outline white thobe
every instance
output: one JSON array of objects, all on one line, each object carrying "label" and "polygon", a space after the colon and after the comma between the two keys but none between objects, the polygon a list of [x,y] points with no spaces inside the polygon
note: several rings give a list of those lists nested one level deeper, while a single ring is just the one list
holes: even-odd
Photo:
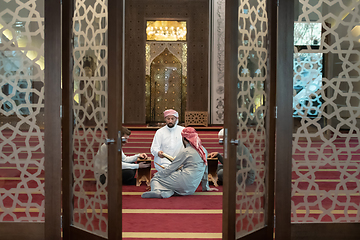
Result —
[{"label": "white thobe", "polygon": [[[94,174],[96,179],[98,179],[99,175],[107,173],[108,166],[107,155],[108,149],[107,151],[107,146],[106,144],[102,144],[94,158]],[[134,164],[134,163],[140,155],[141,154],[137,154],[132,156],[126,156],[122,150],[122,169],[137,169],[139,168],[139,164]]]},{"label": "white thobe", "polygon": [[[160,192],[162,197],[167,198],[171,196],[175,193],[179,195],[190,195],[194,193],[198,187],[201,181],[202,191],[209,191],[208,174],[208,168],[199,154],[190,144],[187,144],[185,148],[182,149],[172,163],[163,170],[163,171],[155,173],[154,177],[151,180],[151,191]],[[207,152],[204,147],[205,156],[207,156]]]},{"label": "white thobe", "polygon": [[[176,124],[173,128],[169,128],[167,125],[157,130],[154,136],[153,141],[151,147],[151,152],[154,157],[154,162],[159,164],[164,167],[168,166],[171,162],[166,158],[161,158],[158,156],[158,152],[161,151],[175,158],[176,156],[183,147],[181,131],[185,128]],[[155,163],[155,167],[157,171],[161,171],[163,169]]]}]

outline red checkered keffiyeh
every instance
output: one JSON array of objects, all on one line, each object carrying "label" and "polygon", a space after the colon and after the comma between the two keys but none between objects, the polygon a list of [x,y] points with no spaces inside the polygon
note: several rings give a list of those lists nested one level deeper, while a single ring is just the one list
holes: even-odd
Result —
[{"label": "red checkered keffiyeh", "polygon": [[172,109],[167,109],[169,110],[165,110],[164,113],[164,118],[165,118],[170,115],[172,115],[177,118],[179,117],[179,116],[178,112]]},{"label": "red checkered keffiyeh", "polygon": [[202,145],[201,140],[198,135],[195,129],[191,127],[187,127],[182,130],[181,135],[188,140],[191,145],[192,145],[199,154],[203,160],[206,165],[207,165],[207,157],[205,153]]}]

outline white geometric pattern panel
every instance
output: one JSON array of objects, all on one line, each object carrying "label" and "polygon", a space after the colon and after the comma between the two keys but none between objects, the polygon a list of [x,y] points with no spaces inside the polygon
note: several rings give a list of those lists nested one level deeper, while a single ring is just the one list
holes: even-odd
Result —
[{"label": "white geometric pattern panel", "polygon": [[[305,48],[298,51],[298,54],[311,54],[321,56],[321,61],[313,59],[312,64],[305,57],[301,63],[307,66],[307,70],[318,68],[323,73],[308,80],[312,81],[318,77],[323,78],[315,84],[311,97],[307,96],[302,108],[295,108],[294,112],[299,112],[298,116],[294,117],[295,125],[293,134],[292,181],[292,222],[360,222],[359,210],[360,176],[359,170],[360,152],[359,138],[360,96],[360,51],[359,34],[357,30],[360,20],[360,1],[305,1],[299,1],[299,14],[297,22],[306,24],[315,23],[320,23],[322,27],[321,32],[321,40],[318,47],[313,47],[309,45]],[[304,111],[305,107],[313,108],[315,100],[317,107],[315,115],[308,114],[308,110]],[[295,102],[293,106],[301,106]]]},{"label": "white geometric pattern panel", "polygon": [[239,121],[238,138],[239,142],[237,154],[238,169],[237,172],[237,191],[236,206],[237,210],[236,225],[237,238],[245,235],[253,231],[264,227],[264,218],[265,194],[266,190],[265,181],[265,152],[266,138],[265,119],[267,110],[265,86],[265,82],[267,77],[267,65],[268,52],[267,47],[268,21],[266,9],[266,1],[258,0],[251,3],[244,1],[239,1],[238,20],[239,37],[238,54],[238,76],[237,117]]},{"label": "white geometric pattern panel", "polygon": [[32,222],[44,221],[44,135],[43,129],[44,89],[44,28],[43,1],[6,1],[0,0],[0,210],[0,222],[7,221],[17,222],[24,221]]},{"label": "white geometric pattern panel", "polygon": [[74,39],[73,54],[74,66],[73,70],[74,82],[74,100],[73,105],[75,121],[74,125],[73,140],[74,144],[73,151],[74,155],[73,172],[74,181],[73,186],[74,203],[73,222],[75,226],[105,237],[107,236],[107,228],[108,224],[107,215],[107,183],[101,184],[94,176],[94,157],[107,136],[106,130],[107,116],[107,34],[108,25],[107,1],[96,0],[90,1],[80,0],[76,0],[74,6],[76,6],[73,18],[73,29]]},{"label": "white geometric pattern panel", "polygon": [[224,82],[225,48],[225,0],[218,0],[213,2],[212,23],[212,30],[213,34],[211,34],[212,41],[211,50],[211,112],[211,124],[224,124]]}]

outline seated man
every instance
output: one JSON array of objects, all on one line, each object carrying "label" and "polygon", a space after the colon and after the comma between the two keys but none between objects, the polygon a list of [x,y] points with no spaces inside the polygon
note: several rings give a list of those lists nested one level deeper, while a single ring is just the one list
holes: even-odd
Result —
[{"label": "seated man", "polygon": [[[237,169],[240,170],[243,168],[249,167],[249,165],[251,169],[247,172],[238,174],[238,176],[237,180],[238,184],[242,184],[243,180],[243,176],[245,176],[246,177],[245,182],[246,185],[252,185],[255,179],[255,171],[251,165],[255,163],[254,162],[253,158],[249,150],[245,145],[240,142],[239,143],[237,147],[237,156],[240,157],[244,155],[247,157],[242,159],[237,159]],[[208,158],[218,158],[221,164],[219,164],[217,172],[219,182],[217,183],[222,186],[223,178],[223,157],[220,153],[216,152],[213,152],[208,155]],[[224,131],[224,129],[221,129],[218,134],[218,139],[223,139]],[[249,161],[250,163],[246,162]]]},{"label": "seated man", "polygon": [[178,125],[178,120],[179,116],[178,112],[172,109],[169,109],[163,112],[166,124],[165,126],[157,130],[154,136],[150,151],[154,157],[154,161],[155,167],[157,171],[163,171],[162,167],[166,167],[171,163],[168,159],[164,157],[163,153],[170,155],[171,157],[175,157],[183,147],[181,132],[184,127]]},{"label": "seated man", "polygon": [[195,192],[201,181],[202,185],[202,191],[217,191],[218,189],[209,187],[208,181],[207,160],[207,151],[202,145],[199,137],[194,128],[188,127],[183,129],[181,133],[183,141],[184,147],[176,156],[172,163],[167,166],[164,170],[157,172],[151,180],[151,191],[142,194],[142,198],[168,198],[175,194],[180,195],[190,195]]},{"label": "seated man", "polygon": [[[151,163],[140,162],[139,164],[135,164],[138,157],[143,158],[147,158],[147,154],[143,153],[138,154],[127,157],[122,150],[122,183],[125,185],[135,185],[136,181],[135,177],[136,169],[141,168],[147,168],[151,166]],[[105,184],[106,180],[107,166],[107,145],[103,143],[94,158],[95,163],[94,164],[94,172],[96,180],[99,180],[101,184]],[[132,132],[128,129],[122,126],[122,138],[126,140],[123,144],[124,145]]]}]

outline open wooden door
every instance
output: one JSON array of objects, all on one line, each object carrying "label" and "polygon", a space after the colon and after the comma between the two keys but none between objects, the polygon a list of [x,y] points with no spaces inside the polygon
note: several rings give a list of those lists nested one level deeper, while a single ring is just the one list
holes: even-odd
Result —
[{"label": "open wooden door", "polygon": [[[122,200],[121,189],[121,130],[122,68],[122,13],[123,5],[122,1],[111,0],[106,3],[102,1],[96,1],[78,2],[74,0],[63,1],[63,143],[63,239],[121,239]],[[107,148],[107,162],[97,160],[96,155],[100,147]]]},{"label": "open wooden door", "polygon": [[29,0],[20,2],[12,1],[0,1],[0,8],[0,169],[0,225],[1,239],[48,239],[61,240],[61,171],[61,148],[60,112],[61,92],[60,87],[61,73],[60,58],[53,57],[62,55],[60,49],[61,23],[60,1]]},{"label": "open wooden door", "polygon": [[277,135],[276,170],[276,228],[275,237],[280,240],[297,239],[319,240],[324,239],[338,240],[345,239],[358,239],[360,234],[359,215],[360,202],[359,195],[360,183],[359,166],[359,89],[359,35],[357,31],[360,5],[358,1],[320,1],[295,1],[280,0],[279,5],[279,34],[278,43],[283,49],[279,48],[278,71],[278,112]]},{"label": "open wooden door", "polygon": [[275,147],[274,142],[275,120],[274,116],[275,76],[275,49],[276,35],[271,33],[276,32],[276,3],[272,1],[226,1],[225,26],[225,112],[224,147],[224,189],[223,212],[223,239],[273,239],[274,202],[274,153]]}]

